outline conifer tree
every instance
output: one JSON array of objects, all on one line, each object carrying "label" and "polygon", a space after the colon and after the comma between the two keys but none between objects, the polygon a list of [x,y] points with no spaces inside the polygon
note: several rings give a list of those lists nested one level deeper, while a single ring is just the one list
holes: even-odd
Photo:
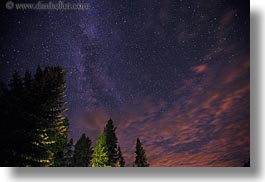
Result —
[{"label": "conifer tree", "polygon": [[149,167],[149,165],[147,161],[144,148],[143,149],[142,145],[138,137],[137,139],[136,146],[136,152],[135,150],[136,155],[135,166],[138,167]]},{"label": "conifer tree", "polygon": [[109,162],[108,155],[109,157],[106,142],[106,137],[105,133],[101,133],[97,141],[96,146],[94,149],[94,155],[92,161],[92,167],[110,167]]},{"label": "conifer tree", "polygon": [[54,155],[54,162],[53,167],[72,167],[73,165],[73,139],[70,139],[66,144],[63,149],[65,149],[61,152],[63,153],[56,153],[56,155]]},{"label": "conifer tree", "polygon": [[65,73],[61,67],[46,67],[43,71],[39,66],[33,78],[27,70],[23,79],[21,78],[17,72],[14,73],[8,87],[1,85],[1,94],[0,113],[3,119],[1,123],[1,129],[5,130],[5,132],[1,132],[1,138],[5,139],[2,144],[3,146],[2,152],[6,153],[5,157],[0,159],[0,163],[4,166],[59,166],[63,165],[60,161],[61,156],[67,143],[68,120],[62,115],[65,110],[64,101],[65,82],[64,79]]},{"label": "conifer tree", "polygon": [[[18,154],[19,153],[24,151],[22,149],[25,137],[21,135],[23,129],[23,125],[20,123],[19,119],[22,115],[21,105],[22,107],[22,97],[23,93],[22,88],[22,80],[16,71],[12,76],[10,82],[9,87],[2,85],[2,95],[0,104],[1,104],[1,142],[1,166],[14,166],[19,163],[24,163]],[[21,142],[17,142],[18,139]],[[17,148],[15,147],[17,144]]]},{"label": "conifer tree", "polygon": [[125,166],[125,162],[123,157],[122,154],[120,147],[118,147],[118,159],[116,163],[116,167],[124,167]]},{"label": "conifer tree", "polygon": [[68,142],[65,149],[64,158],[64,167],[72,167],[73,165],[72,166],[73,160],[73,139],[71,138]]},{"label": "conifer tree", "polygon": [[82,135],[78,141],[77,142],[75,146],[73,157],[72,167],[86,167],[90,166],[90,162],[92,158],[93,150],[91,146],[91,140],[84,134],[82,134]]},{"label": "conifer tree", "polygon": [[[31,115],[29,113],[30,102],[29,91],[30,89],[26,85],[26,81],[23,82],[24,79],[21,78],[17,72],[15,72],[12,77],[10,81],[9,87],[2,85],[1,92],[0,112],[2,117],[1,120],[1,134],[0,138],[4,140],[1,143],[1,157],[0,162],[1,166],[36,166],[38,162],[33,160],[33,156],[37,154],[41,150],[35,150],[39,148],[33,144],[36,136],[34,134],[36,128],[33,122],[29,119]],[[27,78],[27,83],[29,83],[31,79],[29,74]]]},{"label": "conifer tree", "polygon": [[63,113],[66,111],[64,99],[65,95],[65,88],[66,88],[64,79],[65,75],[64,70],[60,67],[47,67],[43,70],[38,66],[32,85],[32,89],[33,107],[34,105],[33,113],[36,122],[38,126],[37,129],[36,145],[41,146],[43,153],[39,158],[40,166],[61,166],[62,163],[61,158],[64,148],[67,143],[68,119],[63,116]]},{"label": "conifer tree", "polygon": [[[68,156],[67,155],[70,151],[68,140],[67,134],[68,130],[68,119],[66,118],[61,121],[60,125],[54,133],[55,134],[54,139],[54,143],[50,146],[53,147],[51,150],[54,154],[53,165],[55,167],[63,167],[68,165],[66,164],[70,161],[67,161]],[[72,142],[71,140],[70,142]]]},{"label": "conifer tree", "polygon": [[118,153],[117,142],[117,138],[115,133],[116,129],[116,127],[114,127],[112,119],[109,119],[109,120],[106,125],[104,129],[104,132],[106,136],[106,143],[108,154],[108,163],[109,165],[114,167],[115,166],[118,159]]}]

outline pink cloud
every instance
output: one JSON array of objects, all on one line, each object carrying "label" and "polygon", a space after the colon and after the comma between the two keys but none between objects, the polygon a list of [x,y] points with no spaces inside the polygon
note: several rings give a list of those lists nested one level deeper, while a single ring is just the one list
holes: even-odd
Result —
[{"label": "pink cloud", "polygon": [[[249,155],[249,119],[247,115],[249,102],[249,91],[250,89],[248,81],[240,79],[240,78],[248,75],[249,63],[249,59],[245,56],[246,59],[240,59],[228,67],[220,69],[213,67],[208,71],[208,65],[204,64],[193,67],[192,70],[196,73],[205,73],[205,77],[199,82],[194,82],[192,77],[184,80],[182,85],[176,90],[176,97],[184,93],[190,93],[189,98],[181,99],[161,114],[160,110],[167,106],[167,103],[156,98],[154,103],[151,97],[144,99],[139,103],[124,106],[121,113],[113,117],[115,126],[117,126],[117,132],[118,140],[128,166],[132,166],[135,159],[135,143],[137,136],[142,140],[148,160],[152,166],[238,166],[245,162],[241,159],[247,159]],[[104,112],[98,112],[96,113],[89,113],[86,117],[86,127],[93,127],[99,130],[103,128],[109,116]],[[234,73],[241,76],[228,76]],[[246,113],[245,117],[242,113]],[[230,77],[228,82],[227,77]]]},{"label": "pink cloud", "polygon": [[204,64],[201,65],[193,67],[192,68],[193,71],[197,73],[201,73],[205,72],[208,68],[208,65]]}]

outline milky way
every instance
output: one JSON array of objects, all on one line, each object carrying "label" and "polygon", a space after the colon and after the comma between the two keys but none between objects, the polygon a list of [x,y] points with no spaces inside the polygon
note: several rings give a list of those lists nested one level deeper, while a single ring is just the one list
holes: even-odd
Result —
[{"label": "milky way", "polygon": [[70,136],[77,140],[84,131],[94,141],[103,129],[105,124],[109,118],[113,119],[116,126],[119,143],[124,153],[127,165],[132,165],[136,137],[140,137],[146,150],[149,161],[152,166],[241,166],[249,157],[249,127],[250,123],[249,114],[249,67],[250,63],[249,28],[249,4],[242,1],[210,0],[191,1],[187,0],[151,0],[93,1],[87,0],[91,8],[84,10],[5,10],[5,4],[1,0],[1,18],[0,79],[7,81],[15,69],[22,73],[27,69],[34,71],[37,66],[60,65],[64,67],[67,72],[67,106],[69,110],[65,114],[70,118]]}]

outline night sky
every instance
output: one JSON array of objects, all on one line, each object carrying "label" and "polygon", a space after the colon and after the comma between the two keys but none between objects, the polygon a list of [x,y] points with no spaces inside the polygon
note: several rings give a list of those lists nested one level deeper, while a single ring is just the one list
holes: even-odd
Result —
[{"label": "night sky", "polygon": [[229,0],[107,0],[83,0],[91,6],[86,10],[6,10],[5,1],[1,0],[0,21],[0,79],[7,82],[14,70],[18,71],[22,74],[27,69],[33,72],[38,66],[61,65],[67,72],[67,98],[66,98],[68,110],[65,114],[70,120],[70,136],[76,141],[84,132],[90,137],[95,145],[95,141],[108,119],[112,118],[117,129],[116,133],[127,164],[131,166],[134,160],[135,143],[137,136],[141,139],[151,166],[241,166],[249,159],[250,149],[250,77],[249,73],[250,61],[250,25],[249,2]]}]

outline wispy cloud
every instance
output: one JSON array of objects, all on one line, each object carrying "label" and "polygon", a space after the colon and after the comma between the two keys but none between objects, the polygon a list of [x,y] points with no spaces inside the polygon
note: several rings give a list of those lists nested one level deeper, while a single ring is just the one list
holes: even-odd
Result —
[{"label": "wispy cloud", "polygon": [[205,72],[208,68],[209,67],[205,64],[201,64],[203,65],[197,65],[199,66],[192,67],[192,70],[197,73],[201,73]]}]

